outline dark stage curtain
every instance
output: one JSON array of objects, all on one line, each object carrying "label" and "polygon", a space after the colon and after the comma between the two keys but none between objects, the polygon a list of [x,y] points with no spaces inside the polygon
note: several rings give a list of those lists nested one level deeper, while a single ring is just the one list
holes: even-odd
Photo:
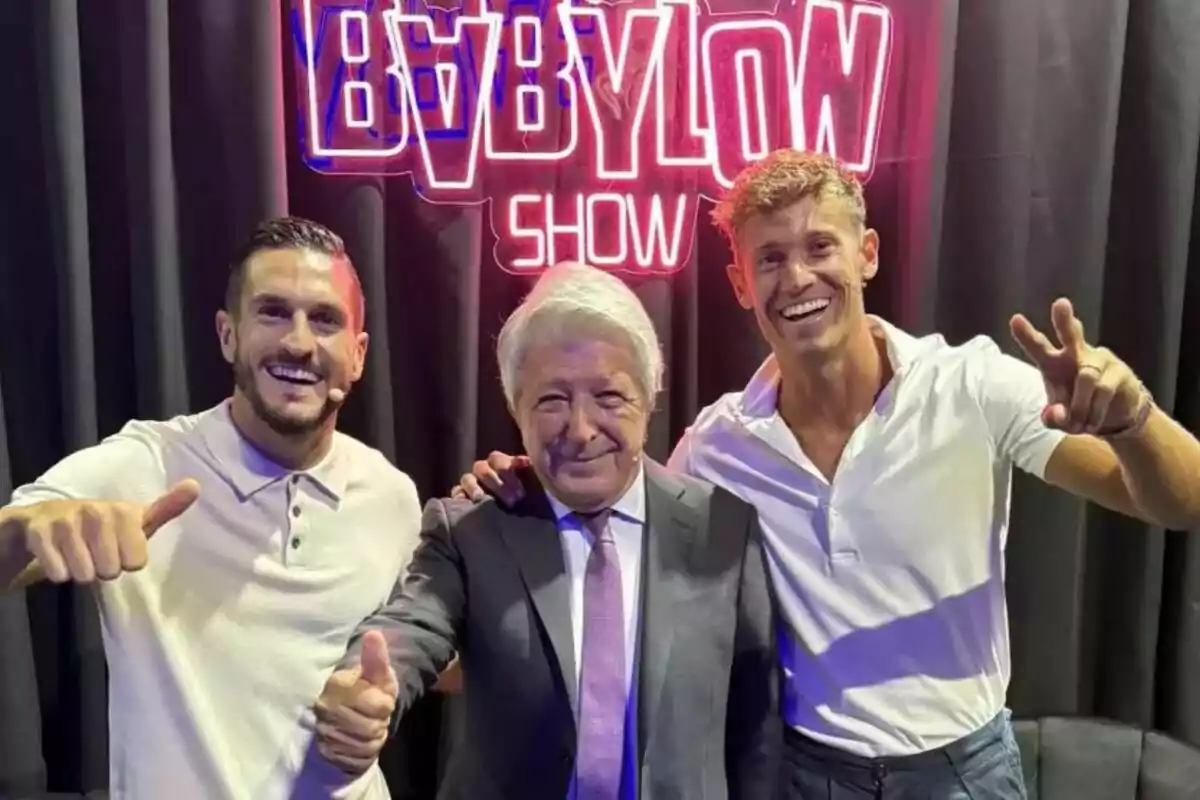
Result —
[{"label": "dark stage curtain", "polygon": [[[382,450],[415,479],[424,498],[441,493],[481,453],[520,446],[502,403],[492,345],[499,326],[528,284],[495,268],[484,210],[431,205],[414,197],[409,180],[322,177],[303,165],[297,152],[291,5],[238,0],[37,1],[0,3],[0,311],[0,489],[3,493],[133,418],[157,418],[204,409],[224,398],[232,382],[212,334],[229,255],[259,218],[286,212],[317,218],[345,235],[366,287],[373,340],[367,377],[345,411],[343,428]],[[871,309],[916,333],[939,331],[955,342],[985,332],[1008,346],[1007,319],[1019,310],[1044,323],[1055,296],[1071,296],[1091,336],[1128,360],[1162,404],[1191,427],[1200,420],[1200,243],[1194,206],[1200,133],[1200,4],[1192,0],[907,0],[893,3],[899,43],[891,70],[878,167],[867,189],[872,222],[884,238],[883,272],[867,292]],[[1099,715],[1200,742],[1200,542],[1184,533],[1147,529],[1024,479],[1015,497],[1008,574],[1015,672],[1010,701],[1018,715]],[[105,669],[95,608],[85,591],[40,587],[0,601],[0,798],[104,790],[107,780]],[[722,272],[728,255],[719,239],[701,223],[690,265],[671,279],[639,280],[637,287],[661,330],[668,356],[669,386],[653,424],[650,452],[661,460],[700,406],[741,385],[766,354],[751,321],[736,307]],[[398,796],[429,797],[443,713],[435,700],[422,708],[384,759]]]}]

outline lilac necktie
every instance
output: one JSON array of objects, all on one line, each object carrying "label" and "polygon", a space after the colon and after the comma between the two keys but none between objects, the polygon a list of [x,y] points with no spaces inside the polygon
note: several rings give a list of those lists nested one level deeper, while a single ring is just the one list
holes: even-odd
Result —
[{"label": "lilac necktie", "polygon": [[617,551],[608,522],[610,511],[605,511],[592,517],[582,518],[585,526],[593,534],[594,542],[587,564],[583,600],[583,637],[580,670],[579,733],[576,768],[577,800],[618,800],[620,790],[627,691],[622,581]]}]

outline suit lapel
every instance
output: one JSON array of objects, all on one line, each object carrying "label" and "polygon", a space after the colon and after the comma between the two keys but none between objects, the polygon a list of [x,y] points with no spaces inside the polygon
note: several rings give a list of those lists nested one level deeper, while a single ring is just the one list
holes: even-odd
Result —
[{"label": "suit lapel", "polygon": [[667,472],[651,462],[646,464],[647,534],[644,547],[640,644],[638,708],[638,753],[643,758],[646,751],[648,734],[651,730],[670,670],[670,660],[678,614],[675,607],[679,599],[688,596],[688,577],[692,570],[690,565],[698,546],[701,520],[696,510],[681,501],[685,488]]},{"label": "suit lapel", "polygon": [[564,687],[573,711],[577,710],[577,686],[571,614],[570,578],[566,568],[559,532],[552,511],[543,493],[537,491],[508,513],[502,514],[501,533],[518,566],[527,590],[556,655]]}]

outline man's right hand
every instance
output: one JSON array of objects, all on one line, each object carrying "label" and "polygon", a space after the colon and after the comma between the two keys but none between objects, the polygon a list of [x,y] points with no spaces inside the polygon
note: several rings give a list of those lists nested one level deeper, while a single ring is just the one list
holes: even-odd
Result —
[{"label": "man's right hand", "polygon": [[90,500],[54,500],[8,510],[5,523],[15,527],[33,561],[15,580],[11,588],[23,588],[44,578],[56,583],[71,581],[85,584],[100,580],[111,580],[123,573],[140,570],[146,565],[148,556],[147,540],[165,524],[183,514],[199,497],[200,487],[196,481],[189,479],[177,483],[149,505],[126,502]]},{"label": "man's right hand", "polygon": [[365,772],[377,759],[388,737],[391,717],[395,709],[399,690],[396,674],[390,665],[386,640],[380,631],[368,631],[363,638],[359,666],[336,671],[329,678],[315,707],[318,750],[324,758],[347,773],[356,776]]},{"label": "man's right hand", "polygon": [[458,485],[451,490],[451,497],[469,499],[476,503],[482,502],[490,494],[506,505],[516,505],[524,496],[524,489],[520,480],[519,471],[531,467],[529,456],[512,456],[494,450],[487,459],[475,462],[472,472],[463,475]]}]

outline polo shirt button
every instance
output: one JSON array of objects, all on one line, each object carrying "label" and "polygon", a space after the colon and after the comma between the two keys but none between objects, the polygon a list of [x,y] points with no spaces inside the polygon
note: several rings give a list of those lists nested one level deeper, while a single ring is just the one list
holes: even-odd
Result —
[{"label": "polo shirt button", "polygon": [[301,542],[300,537],[294,537],[291,542],[291,548],[296,549],[300,546]]},{"label": "polo shirt button", "polygon": [[299,506],[293,506],[292,513],[294,517],[299,517],[301,514],[301,510]]},{"label": "polo shirt button", "polygon": [[290,482],[294,485],[298,484],[300,479],[299,474],[293,474],[291,477]]}]

